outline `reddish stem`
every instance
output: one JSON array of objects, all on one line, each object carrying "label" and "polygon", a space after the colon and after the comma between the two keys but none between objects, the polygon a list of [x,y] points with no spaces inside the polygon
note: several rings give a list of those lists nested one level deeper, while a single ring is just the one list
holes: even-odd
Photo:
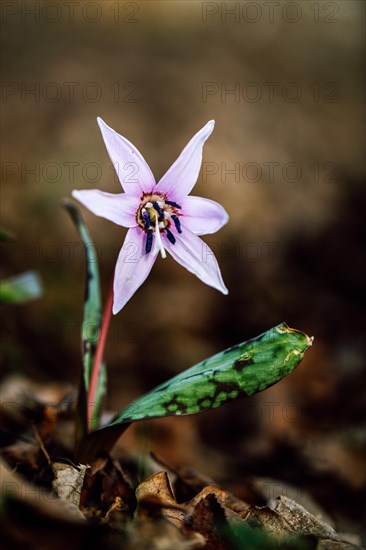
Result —
[{"label": "reddish stem", "polygon": [[92,369],[91,377],[88,394],[88,406],[87,410],[88,418],[88,425],[90,431],[92,420],[96,394],[99,379],[100,371],[103,359],[105,345],[109,327],[112,312],[113,298],[113,283],[112,281],[103,313],[102,322]]}]

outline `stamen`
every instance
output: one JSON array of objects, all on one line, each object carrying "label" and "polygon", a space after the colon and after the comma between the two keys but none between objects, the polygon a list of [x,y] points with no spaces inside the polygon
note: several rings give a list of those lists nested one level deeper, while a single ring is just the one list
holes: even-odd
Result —
[{"label": "stamen", "polygon": [[164,219],[169,219],[171,216],[170,212],[169,212],[165,210],[164,213]]},{"label": "stamen", "polygon": [[162,222],[159,222],[158,227],[161,229],[163,229],[165,226],[164,222],[160,221]]},{"label": "stamen", "polygon": [[166,200],[165,203],[175,208],[179,209],[183,208],[180,205],[173,201]]},{"label": "stamen", "polygon": [[152,229],[148,229],[147,234],[146,244],[145,248],[146,254],[150,253],[151,249],[152,249],[153,237],[153,233]]},{"label": "stamen", "polygon": [[142,211],[142,215],[143,217],[145,230],[149,230],[150,228],[150,216],[148,212],[144,209]]},{"label": "stamen", "polygon": [[154,251],[158,250],[161,254],[162,258],[165,259],[166,257],[166,253],[161,239],[160,230],[158,224],[158,220],[156,217],[155,224],[155,238]]},{"label": "stamen", "polygon": [[145,204],[145,208],[152,208],[153,206],[154,205],[150,202],[148,202]]},{"label": "stamen", "polygon": [[158,203],[158,202],[155,201],[153,204],[154,209],[156,210],[160,218],[163,218],[164,216],[163,212]]},{"label": "stamen", "polygon": [[162,210],[165,205],[165,202],[163,201],[157,201],[157,203],[160,207]]},{"label": "stamen", "polygon": [[168,240],[174,245],[176,241],[176,239],[172,232],[166,227],[165,226],[165,230],[167,235]]},{"label": "stamen", "polygon": [[179,217],[174,214],[171,215],[173,216],[171,216],[174,222],[176,228],[178,232],[178,233],[182,233],[182,231],[180,222]]}]

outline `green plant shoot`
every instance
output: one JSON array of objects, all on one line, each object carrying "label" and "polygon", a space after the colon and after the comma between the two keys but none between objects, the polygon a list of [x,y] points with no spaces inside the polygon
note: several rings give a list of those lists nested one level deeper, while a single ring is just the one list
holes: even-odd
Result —
[{"label": "green plant shoot", "polygon": [[[69,213],[81,238],[84,247],[86,264],[86,277],[83,316],[81,331],[81,336],[83,363],[83,374],[80,384],[79,395],[77,429],[77,439],[84,437],[87,432],[87,395],[89,388],[96,347],[98,340],[101,323],[101,304],[100,285],[97,254],[94,244],[90,236],[79,209],[70,201],[64,200],[63,205]],[[98,427],[102,399],[106,391],[106,369],[103,362],[99,377],[96,396],[91,417],[92,421],[91,428],[94,429]]]}]

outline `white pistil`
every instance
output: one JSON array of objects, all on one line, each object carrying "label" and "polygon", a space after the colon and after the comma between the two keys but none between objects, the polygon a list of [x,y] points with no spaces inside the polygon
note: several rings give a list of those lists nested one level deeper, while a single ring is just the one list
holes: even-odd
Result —
[{"label": "white pistil", "polygon": [[145,208],[153,208],[153,204],[150,202],[148,202],[145,204]]},{"label": "white pistil", "polygon": [[166,257],[166,253],[162,242],[160,233],[159,224],[157,217],[156,216],[155,225],[155,236],[154,251],[158,250],[161,254],[162,258],[165,259]]}]

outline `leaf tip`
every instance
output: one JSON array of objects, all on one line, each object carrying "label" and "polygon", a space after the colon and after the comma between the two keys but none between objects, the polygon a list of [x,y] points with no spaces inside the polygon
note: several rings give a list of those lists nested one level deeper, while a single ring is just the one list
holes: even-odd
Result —
[{"label": "leaf tip", "polygon": [[311,347],[313,343],[314,339],[314,336],[308,337],[310,336],[305,335],[307,336],[308,346],[309,347]]}]

